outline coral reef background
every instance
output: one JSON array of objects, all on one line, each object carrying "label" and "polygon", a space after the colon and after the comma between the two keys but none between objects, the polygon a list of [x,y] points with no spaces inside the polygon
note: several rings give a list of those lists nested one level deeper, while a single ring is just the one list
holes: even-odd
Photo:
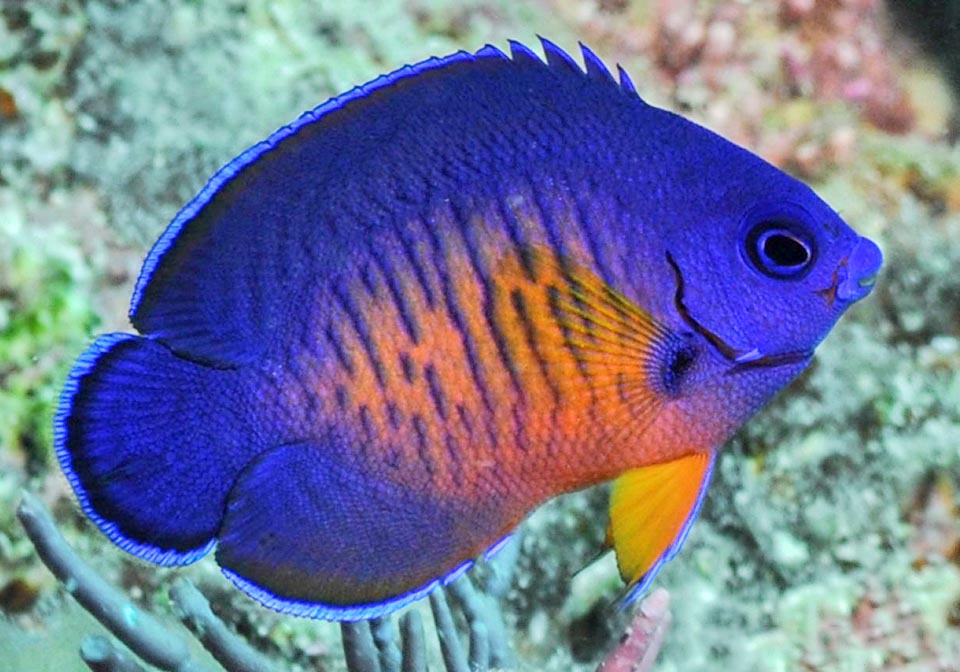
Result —
[{"label": "coral reef background", "polygon": [[[173,611],[166,591],[176,575],[186,575],[199,585],[220,617],[286,670],[343,670],[337,627],[270,613],[232,589],[209,560],[185,570],[162,570],[133,560],[106,540],[80,513],[50,451],[52,412],[67,369],[96,332],[127,329],[126,306],[143,255],[174,213],[228,159],[330,96],[427,56],[545,35],[571,51],[581,39],[610,64],[622,63],[648,101],[682,112],[807,180],[861,232],[882,243],[888,261],[874,296],[853,310],[822,345],[812,367],[726,447],[702,515],[683,551],[657,582],[670,590],[673,620],[657,670],[910,670],[960,670],[960,159],[956,135],[958,62],[929,60],[954,53],[960,31],[957,3],[941,3],[943,21],[916,22],[918,4],[904,0],[893,11],[877,0],[641,1],[619,0],[388,0],[384,2],[265,0],[192,1],[188,0],[0,0],[0,652],[4,669],[29,671],[78,669],[77,648],[85,634],[103,631],[43,569],[13,514],[23,487],[41,494],[69,541],[111,582],[159,616]],[[502,606],[521,670],[592,670],[618,637],[625,617],[610,606],[620,581],[609,558],[576,575],[595,555],[604,537],[606,497],[602,488],[552,501],[527,520],[515,578]]]}]

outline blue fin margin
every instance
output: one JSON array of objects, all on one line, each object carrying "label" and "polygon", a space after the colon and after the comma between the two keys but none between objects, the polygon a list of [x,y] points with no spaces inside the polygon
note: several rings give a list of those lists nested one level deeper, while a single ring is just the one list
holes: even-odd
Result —
[{"label": "blue fin margin", "polygon": [[[227,568],[221,568],[222,572],[234,585],[257,601],[278,612],[300,617],[331,621],[361,621],[382,617],[423,599],[436,589],[447,586],[458,580],[474,566],[476,561],[471,559],[463,562],[446,574],[420,587],[389,600],[373,603],[345,606],[329,605],[281,598]],[[483,561],[488,561],[503,549],[513,537],[512,531],[490,546],[482,555]]]},{"label": "blue fin margin", "polygon": [[580,67],[573,58],[553,42],[541,36],[537,36],[540,42],[548,65],[558,70],[564,70],[573,74],[583,75],[584,71]]},{"label": "blue fin margin", "polygon": [[136,541],[121,532],[117,524],[104,518],[94,510],[88,494],[73,465],[73,457],[67,449],[66,442],[68,432],[67,424],[73,410],[74,400],[80,389],[80,380],[92,371],[101,357],[108,353],[119,344],[139,339],[131,334],[114,333],[101,336],[77,359],[65,383],[53,421],[55,454],[67,479],[76,495],[82,510],[113,543],[132,555],[162,566],[178,566],[190,564],[208,554],[215,547],[215,539],[202,546],[185,552],[166,549]]},{"label": "blue fin margin", "polygon": [[587,76],[596,80],[613,84],[616,83],[610,72],[600,58],[591,50],[581,42],[579,44],[583,58]]},{"label": "blue fin margin", "polygon": [[445,585],[442,579],[437,579],[412,591],[388,601],[374,603],[346,606],[328,605],[281,598],[258,585],[225,568],[220,568],[225,576],[238,588],[262,604],[278,612],[300,617],[331,621],[363,621],[381,617],[407,606],[425,597],[441,585]]},{"label": "blue fin margin", "polygon": [[684,544],[694,523],[698,517],[711,481],[713,471],[717,457],[713,452],[694,505],[694,506],[676,538],[662,555],[638,583],[631,587],[621,599],[620,604],[621,609],[625,609],[645,594],[665,564],[677,556]]},{"label": "blue fin margin", "polygon": [[[168,251],[182,230],[213,197],[227,183],[243,169],[303,127],[317,121],[326,114],[342,108],[350,102],[368,96],[374,92],[425,72],[463,61],[475,60],[476,56],[463,50],[442,58],[430,58],[414,65],[407,65],[387,75],[382,75],[367,83],[356,87],[302,114],[293,123],[281,127],[264,140],[250,147],[220,169],[191,201],[180,210],[151,249],[143,265],[137,280],[131,301],[129,316],[133,318],[139,306],[147,285],[164,254]],[[487,51],[480,57],[492,57],[491,53]]]},{"label": "blue fin margin", "polygon": [[520,63],[525,63],[543,66],[544,62],[540,59],[538,55],[525,45],[515,40],[509,40],[508,43],[510,50],[511,59],[515,62]]},{"label": "blue fin margin", "polygon": [[[265,140],[253,145],[221,168],[191,201],[180,210],[148,253],[138,277],[130,304],[129,315],[132,320],[139,307],[146,288],[161,260],[183,229],[214,196],[227,183],[246,167],[303,127],[317,121],[328,113],[342,108],[352,101],[366,97],[376,91],[387,88],[403,80],[460,62],[491,58],[510,60],[519,63],[534,63],[597,80],[616,84],[612,76],[594,52],[580,43],[586,70],[581,69],[570,55],[546,38],[539,37],[546,59],[546,64],[529,48],[516,41],[509,41],[510,55],[489,44],[472,54],[463,50],[444,57],[433,57],[412,65],[408,65],[335,97],[302,115],[292,123],[278,129]],[[619,88],[626,94],[639,97],[633,84],[618,64],[620,79]]]},{"label": "blue fin margin", "polygon": [[620,87],[626,94],[635,96],[639,98],[639,95],[635,86],[627,72],[618,64],[617,67],[620,83]]}]

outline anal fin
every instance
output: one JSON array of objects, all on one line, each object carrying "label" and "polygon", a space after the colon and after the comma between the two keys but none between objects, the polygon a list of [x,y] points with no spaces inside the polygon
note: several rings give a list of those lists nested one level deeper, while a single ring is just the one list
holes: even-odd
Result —
[{"label": "anal fin", "polygon": [[644,592],[665,562],[673,558],[680,549],[698,513],[707,490],[714,462],[714,453],[694,453],[694,454],[669,462],[657,464],[628,471],[614,481],[610,504],[610,525],[608,539],[614,547],[621,576],[628,583],[628,591],[624,599],[625,603],[631,602]]},{"label": "anal fin", "polygon": [[503,535],[503,520],[460,506],[432,491],[405,487],[349,459],[358,449],[345,434],[332,432],[326,436],[281,445],[263,452],[242,471],[229,495],[226,512],[218,537],[217,559],[227,576],[241,589],[272,609],[305,617],[353,621],[384,616],[455,580],[472,565],[473,558]]}]

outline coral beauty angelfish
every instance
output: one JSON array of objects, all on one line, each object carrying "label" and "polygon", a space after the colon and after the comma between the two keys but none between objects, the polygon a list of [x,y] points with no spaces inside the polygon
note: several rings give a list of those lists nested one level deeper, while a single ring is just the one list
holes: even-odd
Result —
[{"label": "coral beauty angelfish", "polygon": [[583,47],[584,67],[544,39],[545,62],[516,42],[507,55],[492,46],[408,66],[329,101],[235,158],[177,215],[146,258],[129,311],[136,334],[104,334],[80,357],[68,378],[55,422],[57,456],[84,509],[110,539],[134,555],[165,565],[189,564],[215,548],[217,561],[235,584],[268,606],[299,615],[351,621],[386,614],[428,593],[511,532],[529,511],[550,497],[612,479],[609,538],[632,600],[680,547],[704,497],[716,452],[733,431],[808,364],[815,348],[846,308],[870,292],[882,259],[877,245],[859,236],[805,185],[711,132],[642,100],[621,68],[617,82],[593,53]]}]

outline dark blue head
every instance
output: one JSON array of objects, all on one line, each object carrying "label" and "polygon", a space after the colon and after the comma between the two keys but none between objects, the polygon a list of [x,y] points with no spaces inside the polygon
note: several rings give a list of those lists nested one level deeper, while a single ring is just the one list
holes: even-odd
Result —
[{"label": "dark blue head", "polygon": [[661,190],[655,206],[645,205],[649,225],[656,229],[660,259],[648,261],[659,268],[655,282],[663,291],[658,309],[666,317],[700,332],[730,363],[759,365],[806,361],[848,306],[870,293],[883,258],[877,245],[853,231],[837,213],[804,184],[743,149],[690,122],[660,110],[651,109],[645,114],[662,117],[661,125],[670,129],[663,137],[674,149],[669,165],[660,169],[660,181],[671,186]]}]

